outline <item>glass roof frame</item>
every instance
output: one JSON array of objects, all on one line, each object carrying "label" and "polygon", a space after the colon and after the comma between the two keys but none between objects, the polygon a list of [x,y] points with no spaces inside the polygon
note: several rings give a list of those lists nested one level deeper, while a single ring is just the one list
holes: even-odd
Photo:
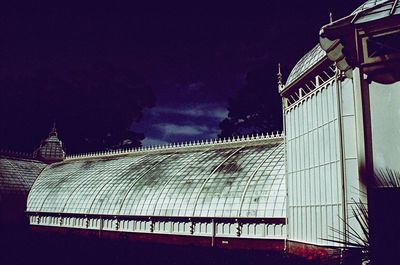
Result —
[{"label": "glass roof frame", "polygon": [[239,141],[233,144],[218,146],[211,145],[201,149],[177,149],[161,152],[157,151],[110,156],[76,158],[47,166],[32,189],[28,199],[28,212],[128,216],[156,216],[220,218],[285,218],[285,212],[284,157],[283,137],[278,140],[264,139],[262,143],[253,144]]}]

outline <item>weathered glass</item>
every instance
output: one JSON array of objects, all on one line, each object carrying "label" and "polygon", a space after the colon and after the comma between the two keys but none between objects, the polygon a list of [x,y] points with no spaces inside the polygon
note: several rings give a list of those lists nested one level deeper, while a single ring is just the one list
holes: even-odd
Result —
[{"label": "weathered glass", "polygon": [[296,80],[298,79],[312,67],[318,62],[326,56],[325,51],[321,48],[319,44],[318,44],[301,58],[296,64],[292,70],[287,80],[286,85],[288,85],[292,83]]},{"label": "weathered glass", "polygon": [[109,215],[205,217],[285,217],[284,146],[282,138],[265,138],[247,143],[238,141],[234,143],[197,145],[187,148],[169,148],[140,152],[70,159],[50,165],[43,171],[33,186],[28,199],[28,211],[35,212],[92,214]]}]

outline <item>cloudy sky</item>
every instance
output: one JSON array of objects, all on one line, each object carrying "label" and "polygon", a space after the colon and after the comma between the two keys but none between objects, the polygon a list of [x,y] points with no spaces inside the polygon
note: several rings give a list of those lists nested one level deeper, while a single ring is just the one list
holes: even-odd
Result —
[{"label": "cloudy sky", "polygon": [[[270,65],[273,70],[280,61],[285,77],[298,59],[317,43],[319,27],[329,22],[329,12],[333,13],[334,18],[339,18],[349,13],[364,1],[331,0],[333,1],[291,1],[225,2],[187,1],[183,4],[169,1],[163,3],[138,1],[82,1],[58,3],[41,1],[2,3],[0,7],[0,74],[18,75],[45,69],[60,71],[78,65],[86,65],[98,62],[109,62],[117,66],[133,70],[143,75],[153,90],[156,97],[156,106],[146,110],[140,122],[131,124],[134,131],[143,131],[146,137],[144,145],[211,138],[216,137],[219,131],[218,125],[227,115],[227,101],[244,82],[247,72],[258,67]],[[266,90],[276,90],[276,72],[265,72],[270,76],[271,84]]]}]

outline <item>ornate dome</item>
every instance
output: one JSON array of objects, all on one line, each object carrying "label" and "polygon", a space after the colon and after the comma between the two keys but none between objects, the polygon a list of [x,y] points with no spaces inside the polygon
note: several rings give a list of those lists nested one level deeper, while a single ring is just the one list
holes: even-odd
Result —
[{"label": "ornate dome", "polygon": [[65,158],[65,153],[62,146],[62,142],[59,140],[55,125],[54,124],[53,128],[49,134],[48,138],[42,141],[39,148],[34,152],[34,157],[37,159],[47,163],[51,163],[63,161]]}]

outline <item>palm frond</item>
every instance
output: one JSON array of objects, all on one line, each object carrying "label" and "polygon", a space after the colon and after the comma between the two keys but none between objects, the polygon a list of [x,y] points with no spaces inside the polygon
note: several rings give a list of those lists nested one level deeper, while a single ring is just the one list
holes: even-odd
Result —
[{"label": "palm frond", "polygon": [[[322,240],[343,245],[345,250],[356,249],[361,249],[364,256],[362,260],[370,260],[370,250],[371,252],[369,226],[370,220],[368,214],[368,208],[365,202],[352,200],[355,206],[351,208],[352,214],[359,226],[358,230],[350,224],[349,220],[345,220],[339,217],[347,228],[347,231],[335,228],[330,228],[333,234],[330,238]],[[383,168],[379,169],[376,169],[374,173],[374,184],[373,188],[400,188],[400,172],[389,168]],[[360,192],[365,195],[368,194]]]},{"label": "palm frond", "polygon": [[[369,260],[370,245],[369,242],[369,225],[368,212],[366,204],[361,201],[357,202],[353,200],[355,206],[352,208],[352,212],[356,220],[360,227],[360,230],[353,227],[349,222],[349,220],[344,220],[343,218],[339,217],[347,228],[346,232],[343,230],[331,227],[329,229],[334,233],[328,238],[323,240],[334,243],[343,245],[344,253],[350,253],[351,251],[356,249],[361,250],[363,260]],[[342,256],[344,257],[340,257],[341,260],[346,257]]]},{"label": "palm frond", "polygon": [[376,187],[395,188],[400,188],[400,172],[397,171],[392,169],[386,168],[382,168],[380,169],[376,169],[374,173],[374,177]]},{"label": "palm frond", "polygon": [[362,235],[361,235],[357,233],[358,237],[358,238],[362,239],[362,241],[365,247],[369,247],[369,220],[368,211],[366,205],[362,202],[361,201],[357,202],[354,201],[356,206],[355,208],[352,208],[353,215],[356,219],[362,231]]}]

